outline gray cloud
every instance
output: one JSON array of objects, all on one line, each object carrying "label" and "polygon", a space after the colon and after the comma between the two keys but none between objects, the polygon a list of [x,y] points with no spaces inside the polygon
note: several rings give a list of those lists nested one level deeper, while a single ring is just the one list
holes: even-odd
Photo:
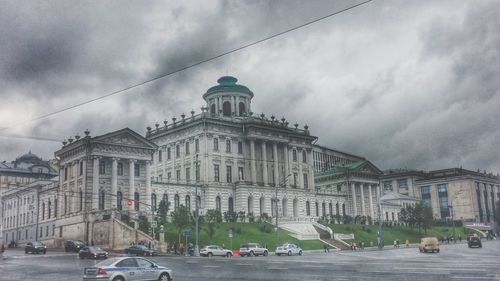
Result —
[{"label": "gray cloud", "polygon": [[[403,167],[427,169],[457,166],[500,171],[500,162],[494,151],[500,139],[499,120],[499,83],[500,10],[496,1],[476,3],[451,1],[402,3],[375,2],[245,50],[86,106],[51,117],[40,122],[20,127],[27,119],[172,71],[227,50],[350,5],[350,1],[301,1],[125,2],[79,3],[70,1],[20,2],[4,2],[0,15],[0,35],[7,44],[0,45],[0,81],[2,85],[0,111],[0,127],[15,126],[8,132],[63,138],[91,129],[93,136],[127,126],[143,134],[146,126],[186,113],[203,105],[202,94],[222,75],[235,75],[255,93],[253,112],[286,117],[290,123],[308,124],[322,144],[368,158],[381,168]],[[30,149],[45,157],[51,157],[60,144],[0,138],[0,154],[4,160],[12,159]]]}]

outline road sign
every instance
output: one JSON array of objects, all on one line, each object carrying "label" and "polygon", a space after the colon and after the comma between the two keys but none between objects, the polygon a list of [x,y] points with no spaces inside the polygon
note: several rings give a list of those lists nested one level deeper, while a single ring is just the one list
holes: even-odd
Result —
[{"label": "road sign", "polygon": [[127,206],[132,206],[133,202],[134,201],[129,199],[127,203],[129,205]]},{"label": "road sign", "polygon": [[191,230],[189,229],[182,229],[181,234],[183,237],[187,237],[191,236]]}]

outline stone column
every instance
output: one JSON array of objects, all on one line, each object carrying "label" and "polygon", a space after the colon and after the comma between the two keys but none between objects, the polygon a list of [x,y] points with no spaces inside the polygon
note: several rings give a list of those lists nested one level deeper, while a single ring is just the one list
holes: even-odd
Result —
[{"label": "stone column", "polygon": [[357,209],[356,198],[355,183],[351,183],[351,189],[352,199],[353,211],[353,215],[354,217],[357,216]]},{"label": "stone column", "polygon": [[255,150],[255,142],[252,138],[252,140],[250,140],[250,149],[251,167],[251,180],[253,185],[255,185],[257,181],[256,174],[256,169]]},{"label": "stone column", "polygon": [[114,209],[117,207],[117,201],[115,196],[117,195],[117,158],[112,158],[111,180],[111,197],[110,195],[111,201],[111,208]]},{"label": "stone column", "polygon": [[[149,161],[145,161],[145,175],[146,179],[145,180],[146,196],[146,200],[145,200],[149,206],[151,203],[151,168],[150,170],[151,162]],[[157,201],[158,203],[158,199],[157,197]],[[152,210],[151,208],[148,209]],[[160,199],[161,201],[161,198]]]},{"label": "stone column", "polygon": [[480,197],[482,213],[483,213],[482,220],[484,223],[486,220],[486,206],[485,201],[484,190],[483,188],[484,184],[482,183],[479,184]]},{"label": "stone column", "polygon": [[361,209],[361,214],[362,216],[366,216],[365,208],[365,204],[364,189],[364,184],[362,183],[360,183],[360,187]]},{"label": "stone column", "polygon": [[309,172],[308,181],[309,179],[309,187],[311,190],[315,190],[314,181],[314,168],[313,159],[312,148],[311,151],[307,153],[307,160]]},{"label": "stone column", "polygon": [[73,179],[71,182],[72,186],[72,192],[71,205],[72,205],[70,210],[75,214],[78,210],[79,206],[78,201],[78,194],[79,196],[78,190],[79,162],[77,161],[73,161],[71,167],[72,171]]},{"label": "stone column", "polygon": [[273,147],[274,165],[274,173],[275,185],[278,186],[280,182],[279,175],[279,166],[278,157],[277,142],[273,142]]},{"label": "stone column", "polygon": [[374,218],[373,205],[373,200],[372,189],[372,185],[370,185],[372,184],[368,185],[369,197],[369,205],[370,217],[372,218],[372,222]]},{"label": "stone column", "polygon": [[486,194],[485,199],[487,203],[488,208],[488,212],[490,215],[490,220],[492,220],[493,216],[494,216],[492,202],[490,196],[489,188],[487,187],[490,185],[486,184],[485,186],[485,190]]},{"label": "stone column", "polygon": [[238,96],[236,97],[235,98],[235,105],[236,109],[235,107],[235,112],[236,116],[239,116],[240,115],[239,108],[239,96]]},{"label": "stone column", "polygon": [[303,174],[302,165],[301,161],[297,161],[299,170],[298,178],[299,180],[298,187],[303,189],[304,188],[303,181]]},{"label": "stone column", "polygon": [[[283,146],[284,156],[284,161],[285,173],[284,178],[286,179],[286,178],[290,173],[288,158],[288,144],[286,143],[285,142]],[[284,186],[287,187],[288,185],[288,181],[289,180],[285,180]]]},{"label": "stone column", "polygon": [[[130,199],[135,200],[135,160],[129,160],[129,197]],[[134,211],[135,205],[140,203],[134,201],[134,204],[130,205],[129,208],[130,211]]]},{"label": "stone column", "polygon": [[[167,178],[167,161],[169,161],[167,157],[168,156],[167,153],[168,145],[162,148],[162,164],[161,162],[163,172],[162,173],[162,181]],[[159,176],[157,175],[156,175],[157,177]]]},{"label": "stone column", "polygon": [[87,172],[87,161],[86,159],[82,159],[83,165],[82,183],[81,187],[82,193],[83,198],[81,200],[83,201],[82,212],[83,210],[83,209],[87,209],[86,199],[86,190]]},{"label": "stone column", "polygon": [[99,164],[100,158],[96,156],[93,160],[93,173],[92,196],[92,209],[96,210],[98,209],[98,205],[99,185]]},{"label": "stone column", "polygon": [[263,157],[262,161],[263,165],[263,183],[265,186],[268,185],[268,168],[267,155],[267,151],[266,142],[264,141],[262,141],[262,153]]}]

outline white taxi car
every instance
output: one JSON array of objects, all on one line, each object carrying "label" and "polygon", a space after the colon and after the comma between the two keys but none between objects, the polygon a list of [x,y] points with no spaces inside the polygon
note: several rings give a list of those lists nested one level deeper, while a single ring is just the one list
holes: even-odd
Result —
[{"label": "white taxi car", "polygon": [[302,255],[302,249],[295,245],[296,244],[291,244],[287,243],[277,247],[275,251],[276,255],[280,256],[283,255],[289,255],[287,256],[296,255]]},{"label": "white taxi car", "polygon": [[172,274],[172,270],[162,266],[160,266],[144,258],[132,257],[123,257],[119,258],[111,258],[101,262],[92,267],[88,267],[84,269],[83,281],[128,281],[132,280],[136,281],[150,281],[154,280],[165,281],[169,281],[173,280]]}]

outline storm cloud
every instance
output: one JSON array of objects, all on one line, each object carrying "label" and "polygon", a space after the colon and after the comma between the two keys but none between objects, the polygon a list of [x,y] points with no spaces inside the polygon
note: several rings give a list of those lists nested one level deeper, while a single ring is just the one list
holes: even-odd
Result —
[{"label": "storm cloud", "polygon": [[[93,2],[67,1],[3,1],[0,11],[0,127],[7,127],[0,134],[31,135],[64,140],[89,128],[94,136],[128,126],[142,134],[147,127],[195,109],[197,113],[204,104],[201,96],[222,75],[233,75],[255,93],[252,108],[254,112],[284,117],[292,124],[308,125],[320,144],[365,157],[382,169],[402,167],[424,169],[459,167],[499,172],[500,114],[500,3],[496,1],[431,1],[399,2],[376,1],[260,44],[111,97],[33,122],[31,119],[179,69],[270,35],[355,4],[351,1],[105,1]],[[52,158],[60,143],[0,137],[0,160],[11,160],[29,150],[45,158]]]}]

